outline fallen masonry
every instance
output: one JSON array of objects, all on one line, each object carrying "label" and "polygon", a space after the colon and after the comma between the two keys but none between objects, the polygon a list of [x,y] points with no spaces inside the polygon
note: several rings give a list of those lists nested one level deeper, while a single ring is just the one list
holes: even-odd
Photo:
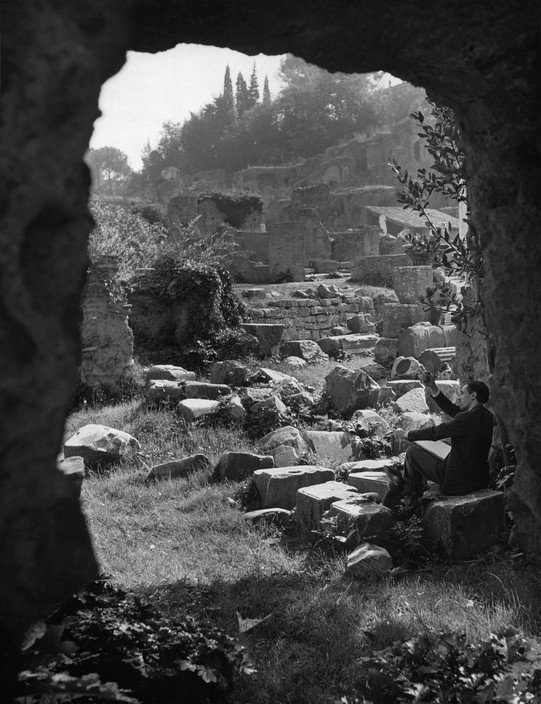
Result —
[{"label": "fallen masonry", "polygon": [[254,472],[253,478],[260,497],[263,508],[276,508],[293,509],[296,504],[297,491],[301,488],[322,483],[336,479],[333,470],[327,468],[311,465],[303,465],[303,466],[283,467],[276,469],[264,469]]},{"label": "fallen masonry", "polygon": [[296,503],[295,519],[300,526],[308,530],[315,530],[319,528],[321,519],[323,515],[335,501],[351,498],[357,494],[356,489],[341,482],[333,481],[330,481],[297,490]]},{"label": "fallen masonry", "polygon": [[498,542],[505,527],[504,496],[502,492],[485,490],[462,496],[442,498],[429,504],[424,515],[424,524],[429,538],[435,543],[441,545],[449,557],[462,558],[485,552]]},{"label": "fallen masonry", "polygon": [[356,489],[360,493],[366,493],[373,492],[377,494],[383,503],[391,487],[390,481],[384,471],[363,471],[361,472],[351,472],[348,477],[348,484]]}]

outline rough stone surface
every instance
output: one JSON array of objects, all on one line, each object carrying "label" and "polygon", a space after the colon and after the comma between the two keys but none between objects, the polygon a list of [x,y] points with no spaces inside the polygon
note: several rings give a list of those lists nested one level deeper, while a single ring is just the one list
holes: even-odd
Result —
[{"label": "rough stone surface", "polygon": [[356,425],[362,427],[368,435],[376,435],[381,437],[387,434],[391,429],[390,424],[375,411],[371,409],[363,409],[355,412],[351,419]]},{"label": "rough stone surface", "polygon": [[176,402],[185,398],[185,391],[183,382],[170,381],[168,380],[155,379],[148,382],[145,388],[145,397],[150,404],[164,404]]},{"label": "rough stone surface", "polygon": [[246,332],[256,337],[259,344],[259,355],[264,358],[269,357],[277,352],[280,343],[282,339],[285,326],[279,323],[242,323],[241,326]]},{"label": "rough stone surface", "polygon": [[261,498],[263,508],[276,508],[293,509],[296,504],[297,491],[301,488],[335,480],[335,474],[331,469],[310,465],[286,467],[274,469],[257,470],[253,476],[254,482]]},{"label": "rough stone surface", "polygon": [[399,398],[408,392],[414,389],[423,389],[422,383],[417,379],[413,380],[401,379],[387,381],[386,386],[394,392],[397,398]]},{"label": "rough stone surface", "polygon": [[505,526],[504,517],[504,498],[502,493],[489,490],[485,490],[458,497],[450,497],[436,501],[430,503],[426,509],[423,520],[428,536],[432,541],[440,543],[450,557],[462,558],[485,552],[489,549],[498,541]]},{"label": "rough stone surface", "polygon": [[322,516],[330,507],[334,502],[338,500],[350,498],[358,494],[354,487],[337,481],[328,481],[324,483],[297,490],[295,519],[299,525],[308,530],[316,530],[319,526]]},{"label": "rough stone surface", "polygon": [[309,363],[314,363],[327,361],[327,356],[316,342],[312,340],[284,341],[280,346],[280,350],[283,355],[299,357]]},{"label": "rough stone surface", "polygon": [[261,451],[274,456],[275,467],[284,467],[295,465],[299,459],[307,454],[309,449],[299,430],[291,426],[286,426],[273,431],[266,435],[259,441],[258,446]]},{"label": "rough stone surface", "polygon": [[146,478],[146,482],[155,480],[184,478],[194,472],[211,468],[211,463],[209,458],[202,454],[197,454],[181,459],[159,464],[152,467]]},{"label": "rough stone surface", "polygon": [[382,317],[383,321],[382,336],[386,338],[398,338],[403,330],[421,321],[428,321],[429,312],[425,311],[421,304],[385,303],[382,307]]},{"label": "rough stone surface", "polygon": [[416,430],[428,427],[433,427],[435,424],[434,419],[424,413],[422,413],[407,411],[398,416],[396,423],[396,427],[404,429],[407,433],[411,430]]},{"label": "rough stone surface", "polygon": [[413,357],[418,359],[425,350],[431,348],[437,348],[446,346],[445,337],[445,333],[441,327],[427,323],[418,323],[407,328],[399,335],[397,342],[397,354],[406,357]]},{"label": "rough stone surface", "polygon": [[386,386],[382,386],[379,391],[377,400],[376,405],[376,410],[391,405],[396,399],[396,395],[394,391],[390,387]]},{"label": "rough stone surface", "polygon": [[184,392],[186,398],[200,398],[213,400],[217,400],[231,393],[231,389],[229,386],[222,384],[216,384],[204,382],[188,381],[184,383]]},{"label": "rough stone surface", "polygon": [[408,412],[424,413],[428,413],[428,406],[426,402],[424,389],[414,388],[398,398],[395,402],[394,406],[397,412],[402,413]]},{"label": "rough stone surface", "polygon": [[413,357],[407,357],[399,356],[394,360],[391,372],[391,379],[394,380],[403,379],[418,380],[418,376],[421,370],[420,363]]},{"label": "rough stone surface", "polygon": [[371,314],[358,314],[353,316],[346,321],[348,329],[353,333],[373,333],[375,329],[375,326],[371,319]]},{"label": "rough stone surface", "polygon": [[383,576],[391,570],[393,566],[392,558],[385,548],[368,543],[364,543],[347,556],[347,562],[346,571],[349,575],[359,579],[376,576],[379,577]]},{"label": "rough stone surface", "polygon": [[393,287],[400,303],[418,303],[420,296],[426,296],[426,290],[433,285],[433,270],[431,266],[402,266],[393,268]]},{"label": "rough stone surface", "polygon": [[195,380],[195,373],[178,366],[170,365],[153,365],[146,371],[145,380],[146,384],[153,380],[161,380],[173,382],[177,382]]},{"label": "rough stone surface", "polygon": [[263,367],[260,367],[253,373],[248,378],[249,383],[277,383],[288,380],[297,381],[294,377],[275,370]]},{"label": "rough stone surface", "polygon": [[[55,468],[65,416],[73,395],[79,360],[78,316],[87,263],[86,242],[92,223],[88,213],[89,170],[81,163],[93,130],[101,85],[122,67],[127,51],[164,52],[181,41],[226,46],[252,54],[256,49],[270,55],[288,51],[332,71],[364,73],[376,66],[424,88],[455,111],[460,122],[466,156],[471,215],[485,254],[484,302],[488,321],[497,351],[492,403],[505,420],[519,460],[514,489],[515,537],[523,549],[541,554],[541,446],[535,439],[541,414],[541,376],[538,363],[541,329],[527,322],[538,319],[541,297],[538,285],[540,184],[537,150],[539,129],[538,90],[539,41],[536,3],[502,0],[495,11],[493,2],[430,5],[430,12],[413,13],[396,0],[377,7],[368,2],[342,3],[331,11],[323,4],[309,14],[301,4],[277,6],[264,14],[259,3],[241,2],[233,15],[226,4],[213,8],[212,22],[200,21],[205,12],[189,14],[170,3],[162,13],[148,0],[136,3],[90,3],[83,9],[75,3],[2,3],[2,21],[11,28],[4,36],[2,155],[2,167],[6,182],[1,213],[2,306],[0,320],[2,358],[0,384],[2,398],[11,398],[0,410],[2,485],[11,487],[0,500],[0,573],[12,576],[0,591],[0,631],[13,651],[25,628],[95,575],[96,567],[83,517],[75,501],[66,501],[63,478]],[[388,51],[388,36],[398,37],[392,52]],[[478,69],[487,56],[491,70]],[[350,39],[345,30],[356,27]]]},{"label": "rough stone surface", "polygon": [[228,452],[220,457],[215,470],[215,474],[218,479],[223,480],[241,481],[253,475],[254,471],[261,469],[275,468],[273,456],[267,455],[258,455],[253,453],[239,452]]},{"label": "rough stone surface", "polygon": [[249,370],[247,366],[235,360],[227,360],[214,363],[211,371],[210,382],[216,384],[226,384],[233,387],[240,387],[245,385],[249,374]]},{"label": "rough stone surface", "polygon": [[93,261],[89,273],[83,301],[83,319],[81,328],[82,358],[80,370],[81,382],[92,389],[100,389],[106,393],[121,391],[123,382],[133,365],[133,334],[128,321],[128,314],[130,307],[121,286],[115,278],[118,271],[118,258],[113,256],[101,256]]},{"label": "rough stone surface", "polygon": [[218,401],[205,399],[187,399],[180,401],[176,408],[177,414],[187,422],[192,422],[198,419],[215,413],[218,411],[220,404]]},{"label": "rough stone surface", "polygon": [[237,395],[233,395],[222,404],[223,409],[230,421],[237,423],[241,423],[247,417],[247,412],[242,403],[241,398]]},{"label": "rough stone surface", "polygon": [[140,446],[136,438],[122,431],[99,424],[87,424],[81,428],[64,443],[64,457],[81,456],[87,467],[91,468],[101,464],[116,463],[122,459],[133,456]]},{"label": "rough stone surface", "polygon": [[397,461],[397,457],[392,457],[390,458],[368,459],[345,463],[339,469],[356,473],[365,472],[378,472],[383,470],[383,468],[389,466]]},{"label": "rough stone surface", "polygon": [[346,414],[375,405],[378,396],[379,386],[371,377],[362,370],[351,370],[341,366],[336,366],[325,378],[326,392],[334,409],[339,413]]},{"label": "rough stone surface", "polygon": [[384,472],[380,471],[364,471],[360,472],[351,472],[348,477],[348,484],[355,488],[360,493],[376,493],[382,502],[383,502],[389,491],[390,487],[390,480]]},{"label": "rough stone surface", "polygon": [[301,369],[307,367],[307,362],[303,359],[299,357],[293,356],[289,356],[283,360],[283,364],[288,367],[292,369]]},{"label": "rough stone surface", "polygon": [[334,502],[328,511],[324,514],[323,518],[334,519],[340,532],[345,535],[354,528],[359,543],[365,540],[380,542],[393,519],[393,513],[387,508],[368,500],[366,496],[359,496],[354,498]]},{"label": "rough stone surface", "polygon": [[393,362],[397,355],[397,338],[388,338],[382,337],[377,340],[374,349],[374,361],[381,364],[388,364]]},{"label": "rough stone surface", "polygon": [[274,395],[272,395],[267,398],[253,404],[250,408],[250,413],[254,418],[266,416],[269,413],[274,413],[282,415],[286,415],[287,411],[287,408],[281,399]]},{"label": "rough stone surface", "polygon": [[341,461],[346,461],[350,459],[352,455],[353,449],[350,442],[350,438],[347,433],[340,431],[320,431],[308,430],[303,433],[303,437],[311,451],[315,453],[318,461],[332,461],[336,460]]}]

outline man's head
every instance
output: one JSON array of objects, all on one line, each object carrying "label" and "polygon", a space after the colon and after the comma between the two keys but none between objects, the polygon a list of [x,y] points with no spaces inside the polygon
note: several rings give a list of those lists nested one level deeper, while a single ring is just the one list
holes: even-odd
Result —
[{"label": "man's head", "polygon": [[489,391],[488,387],[485,383],[478,381],[473,381],[466,384],[462,387],[460,396],[458,400],[458,405],[462,411],[469,410],[480,403],[487,403],[489,396]]}]

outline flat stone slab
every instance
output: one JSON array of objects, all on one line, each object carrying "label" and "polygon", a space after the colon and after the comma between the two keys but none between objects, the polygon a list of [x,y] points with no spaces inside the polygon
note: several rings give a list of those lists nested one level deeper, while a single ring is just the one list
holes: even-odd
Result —
[{"label": "flat stone slab", "polygon": [[219,401],[204,399],[187,399],[179,402],[176,408],[176,412],[187,422],[192,422],[200,418],[216,413],[220,406]]},{"label": "flat stone slab", "polygon": [[425,397],[425,392],[423,388],[414,388],[398,398],[394,403],[395,410],[400,413],[409,412],[424,413],[428,413],[428,406]]},{"label": "flat stone slab", "polygon": [[329,481],[322,484],[315,485],[308,487],[299,489],[297,493],[295,518],[298,524],[308,530],[314,530],[318,528],[323,515],[335,501],[349,498],[356,495],[357,491],[353,487],[341,482],[333,481]]},{"label": "flat stone slab", "polygon": [[287,524],[291,517],[292,512],[281,508],[272,508],[268,509],[263,509],[247,512],[244,514],[244,518],[249,521],[254,525],[273,525],[279,527],[283,527]]},{"label": "flat stone slab", "polygon": [[377,493],[382,503],[386,497],[391,486],[390,481],[384,471],[365,471],[361,472],[353,472],[348,475],[348,484],[355,488],[360,493],[367,493],[372,492]]},{"label": "flat stone slab", "polygon": [[347,535],[351,530],[355,529],[357,541],[360,543],[366,541],[375,542],[380,541],[393,520],[393,515],[390,509],[362,498],[358,497],[338,501],[333,503],[328,511],[324,514],[323,518],[336,519],[338,529],[343,535]]},{"label": "flat stone slab", "polygon": [[416,379],[399,379],[397,380],[391,380],[386,382],[386,387],[391,388],[395,394],[397,399],[413,389],[423,388],[421,382]]},{"label": "flat stone slab", "polygon": [[423,413],[413,412],[409,411],[401,414],[397,419],[396,424],[398,428],[403,428],[406,432],[434,426],[435,422],[433,418]]},{"label": "flat stone slab", "polygon": [[181,381],[195,380],[195,372],[186,370],[182,367],[171,365],[152,365],[147,371],[145,375],[145,382],[148,383],[152,380],[163,380],[180,382]]},{"label": "flat stone slab", "polygon": [[501,533],[505,526],[504,493],[492,491],[488,489],[462,496],[448,497],[430,503],[425,510],[423,521],[428,537],[435,543],[440,543],[449,557],[462,558],[485,552],[498,542]]},{"label": "flat stone slab", "polygon": [[188,381],[184,384],[185,398],[194,398],[216,400],[231,393],[231,389],[228,385],[222,384],[217,384],[205,382]]},{"label": "flat stone slab", "polygon": [[304,466],[284,467],[273,469],[264,469],[255,471],[253,475],[254,482],[261,498],[262,508],[276,508],[293,509],[296,504],[297,491],[302,488],[323,483],[329,481],[334,481],[335,475],[333,470],[313,465],[302,465]]},{"label": "flat stone slab", "polygon": [[305,431],[302,436],[310,449],[315,453],[318,460],[336,460],[344,462],[351,459],[353,450],[348,435],[341,431]]},{"label": "flat stone slab", "polygon": [[152,379],[147,384],[145,388],[145,394],[148,401],[153,404],[169,404],[181,400],[185,398],[184,382],[179,382],[161,379]]},{"label": "flat stone slab", "polygon": [[387,467],[397,462],[398,458],[396,457],[390,457],[392,458],[370,459],[344,463],[339,469],[357,473],[364,472],[379,472],[383,471],[383,468]]}]

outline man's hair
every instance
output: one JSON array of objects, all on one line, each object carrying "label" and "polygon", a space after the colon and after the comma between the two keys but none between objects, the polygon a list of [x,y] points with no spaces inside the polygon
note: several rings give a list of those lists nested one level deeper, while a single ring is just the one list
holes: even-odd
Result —
[{"label": "man's hair", "polygon": [[484,382],[478,381],[474,381],[467,383],[468,392],[471,393],[475,392],[477,396],[477,400],[481,403],[485,403],[488,401],[490,392],[488,386]]}]

